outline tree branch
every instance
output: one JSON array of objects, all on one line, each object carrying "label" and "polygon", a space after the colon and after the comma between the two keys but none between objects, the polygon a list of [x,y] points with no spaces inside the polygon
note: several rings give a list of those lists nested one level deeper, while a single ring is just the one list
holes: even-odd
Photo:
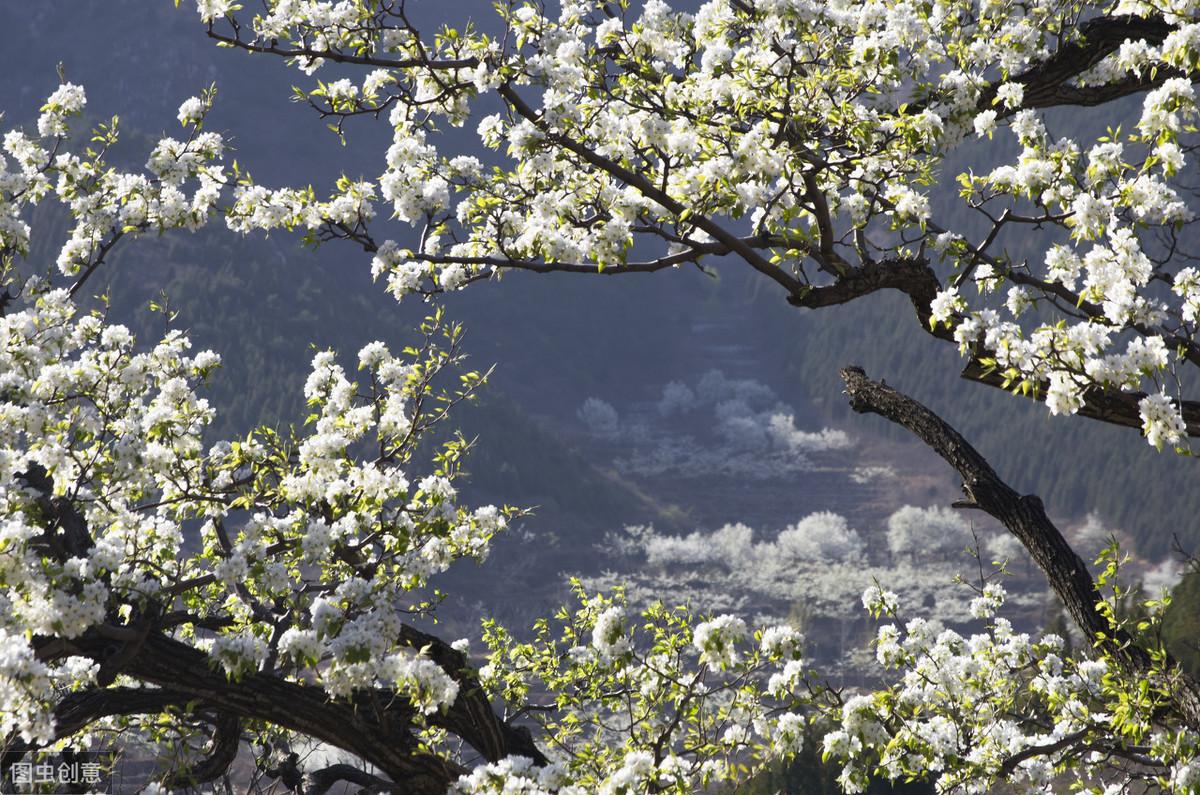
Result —
[{"label": "tree branch", "polygon": [[[851,408],[858,413],[875,413],[909,430],[961,474],[967,502],[994,517],[1022,542],[1075,622],[1091,644],[1104,649],[1134,676],[1153,676],[1157,674],[1150,655],[1125,632],[1112,626],[1096,606],[1103,600],[1083,560],[1073,550],[1046,514],[1042,501],[1036,495],[1021,496],[1006,484],[985,460],[954,428],[920,403],[881,382],[871,381],[860,367],[847,367],[841,371]],[[1176,685],[1175,705],[1181,719],[1194,730],[1200,727],[1200,683],[1180,671]]]},{"label": "tree branch", "polygon": [[[139,688],[118,687],[114,688],[94,688],[67,694],[59,701],[54,710],[55,734],[56,739],[65,739],[84,730],[93,723],[106,717],[161,713],[169,707],[185,705],[189,700],[188,695],[169,688]],[[35,750],[38,746],[26,742],[13,734],[6,738],[0,738],[0,748],[4,751],[5,763],[17,761],[22,754]]]},{"label": "tree branch", "polygon": [[[1127,95],[1147,90],[1178,74],[1174,69],[1159,69],[1155,77],[1131,75],[1121,81],[1107,85],[1081,87],[1069,85],[1071,80],[1081,75],[1118,49],[1127,40],[1144,40],[1151,46],[1159,45],[1175,28],[1160,16],[1146,17],[1124,15],[1096,17],[1083,22],[1078,26],[1078,36],[1062,46],[1044,61],[1010,80],[1025,87],[1021,108],[1044,108],[1064,105],[1083,106],[1096,106]],[[997,82],[983,92],[977,106],[981,110],[993,108],[992,102],[1001,83]],[[1001,109],[1001,116],[1011,115],[1019,109]]]},{"label": "tree branch", "polygon": [[[527,120],[556,144],[573,153],[589,164],[619,181],[634,188],[645,197],[652,200],[677,217],[681,217],[689,208],[654,185],[643,175],[599,154],[593,149],[553,129],[507,83],[496,90],[518,115]],[[700,213],[689,216],[689,221],[737,254],[753,268],[779,284],[793,294],[803,289],[802,283],[792,275],[774,265],[751,246],[710,218]]]},{"label": "tree branch", "polygon": [[[339,747],[370,763],[414,795],[439,795],[466,770],[458,765],[422,750],[412,731],[416,715],[403,697],[387,690],[360,691],[347,698],[333,699],[320,687],[291,682],[270,673],[253,673],[233,682],[206,654],[185,643],[154,632],[143,640],[132,657],[122,661],[121,673],[162,688],[134,692],[152,695],[136,696],[126,689],[91,691],[84,698],[63,700],[64,729],[75,733],[103,715],[161,711],[164,707],[196,701],[220,714],[209,757],[186,775],[199,782],[213,779],[237,754],[238,720],[264,721]],[[427,722],[459,737],[491,762],[517,753],[544,765],[547,761],[525,728],[506,724],[497,717],[465,656],[434,636],[406,627],[401,640],[412,647],[422,649],[461,684],[457,700],[446,710],[426,717]],[[111,654],[111,642],[91,631],[75,641],[75,651],[100,660]]]},{"label": "tree branch", "polygon": [[[414,795],[439,795],[464,772],[460,767],[419,749],[419,743],[410,730],[414,717],[412,709],[400,698],[388,699],[382,710],[362,693],[353,698],[333,700],[321,687],[294,683],[266,673],[253,673],[233,682],[202,652],[185,643],[155,633],[146,639],[135,657],[128,661],[121,672],[150,684],[169,689],[210,706],[217,711],[248,720],[265,721],[339,747],[371,763],[395,781],[405,781]],[[105,647],[88,636],[76,640],[83,653],[93,656],[104,653]]]},{"label": "tree branch", "polygon": [[53,484],[46,469],[40,464],[32,463],[25,472],[18,473],[16,478],[38,493],[37,506],[46,525],[41,535],[35,538],[34,542],[45,547],[52,558],[61,563],[72,557],[86,557],[94,545],[84,517],[67,496],[54,497]]},{"label": "tree branch", "polygon": [[430,717],[431,722],[461,737],[490,761],[497,761],[508,755],[518,755],[530,758],[540,767],[550,763],[534,742],[531,734],[527,728],[503,722],[497,717],[481,684],[468,663],[466,655],[458,651],[441,639],[404,624],[401,630],[401,641],[416,649],[424,649],[428,657],[459,682],[460,688],[456,701],[446,713]]},{"label": "tree branch", "polygon": [[253,53],[274,55],[285,58],[298,58],[323,59],[339,63],[395,69],[425,68],[435,70],[471,69],[479,66],[480,60],[474,57],[440,60],[417,58],[393,59],[350,54],[337,50],[326,49],[320,50],[305,46],[281,47],[273,42],[265,45],[255,44],[242,39],[237,35],[229,36],[218,33],[211,23],[207,29],[207,35],[219,43]]},{"label": "tree branch", "polygon": [[305,774],[303,778],[303,795],[324,795],[340,781],[346,781],[362,787],[359,793],[378,793],[395,791],[392,784],[350,764],[341,763],[332,765]]},{"label": "tree branch", "polygon": [[241,721],[235,714],[219,713],[216,717],[208,755],[188,769],[174,773],[165,783],[168,788],[180,788],[191,787],[214,780],[226,772],[237,757],[240,745]]},{"label": "tree branch", "polygon": [[[953,334],[941,324],[934,329],[930,324],[930,303],[942,286],[927,261],[917,258],[895,258],[876,262],[869,262],[826,285],[809,288],[788,296],[788,303],[797,307],[815,309],[844,304],[879,291],[896,289],[909,297],[921,328],[930,335],[943,341],[954,342]],[[1143,426],[1138,402],[1147,395],[1143,392],[1127,392],[1090,387],[1083,395],[1083,403],[1076,414],[1119,426],[1139,429]],[[961,373],[962,378],[1008,391],[1002,374],[983,365],[977,357],[987,352],[980,352],[968,361]],[[1188,436],[1200,437],[1200,402],[1183,400],[1180,408]],[[1049,384],[1041,382],[1031,396],[1045,394]]]}]

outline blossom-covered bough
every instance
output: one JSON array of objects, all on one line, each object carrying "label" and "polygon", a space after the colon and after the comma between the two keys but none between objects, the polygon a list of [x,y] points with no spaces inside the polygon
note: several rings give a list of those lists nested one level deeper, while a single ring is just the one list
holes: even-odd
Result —
[{"label": "blossom-covered bough", "polygon": [[[199,391],[218,359],[173,331],[153,346],[73,301],[120,240],[221,219],[234,231],[301,229],[311,241],[351,240],[373,254],[372,270],[396,296],[445,292],[513,270],[620,275],[689,267],[752,267],[797,307],[822,308],[888,289],[910,296],[921,328],[962,348],[970,377],[1044,400],[1052,410],[1140,428],[1157,447],[1200,435],[1200,410],[1182,393],[1187,365],[1200,362],[1194,339],[1200,276],[1188,263],[1186,183],[1200,46],[1197,8],[1181,3],[811,3],[806,0],[712,0],[690,15],[653,0],[640,5],[566,0],[554,15],[535,4],[501,3],[496,27],[418,31],[403,0],[267,0],[254,12],[227,0],[198,0],[208,34],[227,46],[286,57],[311,74],[328,61],[367,71],[361,80],[339,77],[298,94],[344,135],[350,116],[385,116],[396,132],[376,182],[342,180],[327,200],[307,188],[269,189],[222,165],[223,138],[203,128],[212,91],[178,109],[187,138],[161,140],[141,173],[122,173],[103,160],[117,124],[97,129],[93,147],[73,153],[67,123],[85,104],[83,89],[66,82],[44,106],[37,133],[5,135],[0,240],[6,283],[0,341],[0,737],[9,751],[80,742],[153,752],[162,788],[197,787],[226,775],[251,743],[259,776],[314,794],[346,780],[373,792],[697,792],[794,752],[815,729],[851,792],[875,776],[932,780],[945,790],[984,792],[1001,779],[1024,791],[1061,783],[1112,792],[1153,782],[1183,793],[1200,785],[1200,691],[1154,640],[1161,599],[1140,624],[1126,621],[1111,569],[1096,583],[1033,498],[1016,495],[963,439],[928,410],[852,369],[844,373],[853,407],[904,424],[962,474],[969,505],[992,514],[1026,545],[1090,644],[1086,655],[1067,657],[1060,638],[1029,639],[997,616],[1004,590],[982,581],[972,608],[984,629],[968,637],[917,619],[880,628],[875,650],[894,685],[862,694],[827,689],[805,667],[802,638],[785,626],[752,632],[740,619],[656,606],[639,615],[616,597],[585,594],[525,642],[486,626],[487,663],[477,670],[464,650],[413,626],[435,606],[429,580],[461,557],[480,557],[514,510],[458,505],[454,483],[466,443],[453,437],[427,462],[431,430],[484,382],[477,373],[442,386],[461,360],[459,328],[435,312],[416,347],[394,354],[377,342],[362,349],[352,378],[332,352],[318,353],[304,391],[313,411],[305,427],[210,445],[203,436],[213,412]],[[1022,148],[1015,163],[961,175],[959,227],[935,216],[927,193],[949,152],[969,159],[1005,123]],[[1086,143],[1051,131],[1051,108],[1126,102],[1143,99],[1139,121]],[[52,196],[65,205],[73,225],[55,267],[25,274],[31,206]],[[503,111],[474,121],[498,165],[439,151],[437,125],[468,122],[476,98],[491,94]],[[902,614],[892,594],[873,587],[863,602],[878,617]],[[375,211],[381,202],[418,234],[390,233]],[[332,747],[350,758],[312,765],[305,755]]]},{"label": "blossom-covered bough", "polygon": [[[818,309],[889,289],[909,295],[922,328],[956,344],[968,357],[965,376],[1043,399],[1054,413],[1075,413],[1142,429],[1153,445],[1178,444],[1200,431],[1200,408],[1181,392],[1177,368],[1200,362],[1194,337],[1200,278],[1188,259],[1186,179],[1196,105],[1192,82],[1199,44],[1194,11],[1187,3],[917,3],[707,2],[691,15],[654,0],[643,4],[569,0],[556,15],[536,4],[502,3],[495,31],[450,27],[425,35],[414,26],[405,3],[264,3],[257,14],[217,0],[198,4],[210,36],[227,46],[286,57],[310,74],[329,61],[366,70],[361,82],[343,77],[298,94],[341,132],[349,116],[386,114],[396,134],[376,187],[396,218],[420,226],[419,239],[403,246],[357,217],[322,222],[320,235],[354,240],[376,254],[374,270],[395,294],[455,288],[514,269],[616,274],[650,272],[725,257],[717,267],[748,266],[774,282],[793,305]],[[986,166],[959,174],[962,201],[972,217],[953,225],[935,215],[927,193],[948,153],[975,153]],[[1089,141],[1052,109],[1110,104],[1126,114],[1135,96],[1142,99],[1141,115]],[[297,223],[304,214],[292,192],[246,191],[245,222],[256,227]],[[438,123],[461,125],[471,118],[483,146],[508,155],[500,167],[486,167],[470,152],[444,154],[434,143]],[[997,166],[974,139],[1012,133],[1021,149],[1015,162]],[[498,95],[503,113],[471,117],[475,98]],[[983,296],[974,303],[961,292],[971,283]],[[986,300],[1003,288],[1006,301]]]}]

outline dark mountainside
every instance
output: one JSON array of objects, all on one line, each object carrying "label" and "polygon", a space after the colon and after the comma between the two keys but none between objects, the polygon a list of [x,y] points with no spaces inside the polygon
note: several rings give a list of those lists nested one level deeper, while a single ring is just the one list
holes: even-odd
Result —
[{"label": "dark mountainside", "polygon": [[[526,590],[558,599],[559,573],[597,566],[594,548],[606,532],[634,522],[678,532],[741,520],[771,531],[816,510],[837,510],[867,525],[907,501],[923,506],[952,499],[955,482],[923,450],[878,421],[848,414],[836,370],[853,362],[929,404],[962,430],[1018,489],[1042,494],[1053,515],[1076,522],[1091,510],[1134,542],[1138,553],[1156,560],[1168,554],[1176,534],[1187,550],[1200,542],[1200,496],[1193,462],[1153,451],[1137,434],[1087,421],[1048,417],[1045,407],[958,380],[958,352],[920,332],[905,298],[885,295],[815,314],[790,309],[778,294],[730,261],[713,280],[692,270],[618,279],[515,275],[498,284],[478,285],[443,301],[451,317],[466,322],[473,367],[500,366],[483,402],[459,415],[464,432],[480,437],[467,490],[471,498],[539,507],[525,525],[535,542],[516,532],[499,542],[485,575],[464,568],[452,588],[499,611],[501,598],[520,603]],[[232,136],[237,160],[266,186],[311,181],[319,193],[342,173],[372,178],[391,134],[385,123],[358,119],[344,148],[311,111],[288,101],[290,84],[308,79],[274,59],[218,49],[206,38],[190,3],[176,11],[164,0],[59,1],[0,8],[0,66],[9,77],[0,87],[7,122],[31,118],[56,82],[55,63],[89,90],[89,112],[123,118],[126,157],[143,158],[149,144],[133,132],[178,134],[175,107],[212,81],[221,90],[208,126]],[[161,318],[143,310],[163,290],[197,347],[211,347],[225,358],[210,397],[223,416],[215,435],[241,432],[256,423],[302,420],[302,389],[311,347],[335,347],[350,366],[360,345],[377,338],[397,345],[429,308],[412,299],[399,306],[369,277],[369,256],[344,245],[308,252],[290,235],[241,238],[220,229],[137,242],[112,259],[105,273],[115,315],[145,334],[161,331]],[[796,414],[797,427],[812,432],[827,424],[851,434],[855,450],[836,457],[837,466],[889,465],[922,489],[898,494],[806,474],[781,475],[752,487],[724,477],[641,476],[614,466],[612,445],[590,436],[576,412],[587,397],[601,398],[624,416],[646,416],[668,381],[690,383],[713,368],[764,383]],[[474,124],[449,136],[468,147]],[[45,241],[37,256],[52,252],[59,241]],[[453,6],[464,16],[482,3]]]}]

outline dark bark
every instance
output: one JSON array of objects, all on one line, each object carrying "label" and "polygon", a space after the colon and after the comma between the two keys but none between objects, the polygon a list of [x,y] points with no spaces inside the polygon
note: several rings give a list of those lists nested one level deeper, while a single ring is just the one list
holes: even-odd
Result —
[{"label": "dark bark", "polygon": [[[411,708],[398,699],[375,699],[364,693],[347,700],[331,700],[321,688],[293,683],[268,674],[250,674],[237,681],[229,680],[223,670],[215,669],[207,655],[187,644],[152,633],[122,672],[139,680],[170,689],[225,715],[271,723],[343,749],[373,764],[395,781],[405,781],[408,791],[421,795],[439,793],[465,771],[437,757],[421,751],[411,731],[413,716]],[[85,654],[90,651],[87,638],[79,642]]]},{"label": "dark bark", "polygon": [[[57,736],[63,739],[84,730],[91,724],[105,717],[160,713],[172,707],[185,705],[188,701],[188,696],[175,690],[163,688],[137,688],[117,687],[85,690],[65,695],[56,706],[54,713]],[[0,747],[8,754],[21,754],[31,751],[36,748],[17,738],[10,738],[7,743],[0,743]]]},{"label": "dark bark", "polygon": [[[411,793],[441,793],[466,770],[420,749],[413,731],[416,714],[401,695],[387,690],[358,691],[346,699],[332,699],[320,687],[290,682],[268,673],[253,673],[233,682],[201,651],[157,632],[141,632],[134,626],[129,633],[137,638],[133,654],[99,631],[91,630],[58,653],[84,654],[105,664],[119,656],[120,665],[111,669],[157,687],[148,689],[101,688],[65,697],[56,711],[59,737],[67,737],[104,716],[160,712],[181,707],[213,714],[214,733],[208,756],[190,770],[179,772],[172,780],[172,785],[210,781],[221,775],[237,757],[241,721],[261,721],[289,729],[345,750],[371,764]],[[448,710],[426,717],[427,722],[455,734],[490,762],[511,755],[524,755],[543,765],[547,761],[526,729],[504,723],[497,717],[465,656],[436,637],[405,626],[401,641],[425,652],[461,684],[458,697]],[[10,750],[29,750],[21,744]]]},{"label": "dark bark", "polygon": [[[1011,79],[1025,88],[1021,108],[1043,108],[1067,105],[1074,106],[1097,106],[1128,95],[1148,90],[1179,73],[1167,68],[1159,69],[1153,77],[1132,75],[1112,85],[1080,87],[1069,84],[1072,80],[1095,66],[1106,57],[1117,51],[1123,42],[1144,40],[1152,46],[1160,44],[1175,28],[1160,17],[1113,16],[1092,18],[1081,23],[1075,35],[1044,61]],[[993,107],[992,102],[999,87],[998,82],[982,94],[978,106],[981,110]],[[1010,115],[1017,110],[1001,110],[1003,115]]]},{"label": "dark bark", "polygon": [[39,464],[32,464],[27,471],[17,475],[18,479],[39,493],[37,506],[45,523],[44,533],[32,540],[34,544],[40,546],[55,560],[63,562],[72,557],[86,557],[94,544],[83,516],[66,496],[53,497],[53,485],[45,468]]},{"label": "dark bark", "polygon": [[[1110,424],[1141,430],[1142,422],[1138,404],[1146,395],[1145,391],[1125,392],[1092,386],[1085,391],[1083,404],[1076,414]],[[960,374],[965,379],[999,388],[1006,389],[1003,374],[984,367],[977,359],[971,359]],[[1183,401],[1180,407],[1182,417],[1186,426],[1186,434],[1191,437],[1200,437],[1200,403],[1193,401]],[[1045,394],[1049,384],[1043,382],[1038,385],[1036,400]]]},{"label": "dark bark", "polygon": [[[1114,628],[1097,607],[1102,597],[1083,560],[1077,555],[1047,515],[1040,497],[1018,494],[1001,479],[989,464],[957,431],[928,408],[881,382],[871,381],[860,367],[847,367],[841,372],[853,411],[877,414],[909,430],[955,469],[962,478],[967,507],[979,508],[996,519],[1020,540],[1045,575],[1050,586],[1091,645],[1104,649],[1134,676],[1154,676],[1155,670],[1150,655],[1122,630]],[[1193,730],[1200,729],[1200,683],[1180,672],[1175,683],[1175,706],[1180,718]]]},{"label": "dark bark", "polygon": [[881,290],[896,290],[908,296],[918,317],[924,328],[940,338],[952,340],[952,335],[942,327],[930,331],[930,305],[942,285],[926,260],[914,258],[893,258],[880,261],[870,261],[838,278],[830,284],[803,289],[790,294],[787,300],[793,306],[815,309],[844,304]]},{"label": "dark bark", "polygon": [[361,769],[348,764],[335,764],[307,774],[303,777],[303,795],[324,795],[338,783],[343,781],[355,784],[363,788],[358,794],[403,791],[403,789],[395,790],[390,782],[385,781]]},{"label": "dark bark", "polygon": [[216,779],[226,772],[236,759],[240,748],[241,720],[235,715],[227,713],[218,713],[213,722],[213,732],[208,755],[187,770],[175,773],[165,782],[168,787],[183,787],[206,783]]},{"label": "dark bark", "polygon": [[[893,290],[904,293],[910,300],[920,327],[927,333],[943,341],[954,342],[953,334],[942,325],[932,329],[930,322],[930,303],[942,285],[926,260],[911,258],[869,262],[826,285],[809,288],[788,295],[788,303],[797,307],[815,309],[844,304],[878,291]],[[1143,392],[1127,392],[1091,387],[1084,392],[1082,405],[1076,414],[1119,426],[1141,429],[1142,424],[1138,402],[1147,395]],[[981,351],[970,359],[960,374],[964,379],[1006,390],[1004,375],[984,366],[977,357],[987,355],[987,351]],[[1200,402],[1184,401],[1180,407],[1188,436],[1200,437]],[[1039,401],[1048,389],[1048,383],[1041,383],[1027,395]]]},{"label": "dark bark", "polygon": [[538,765],[547,765],[549,761],[535,743],[528,729],[501,721],[497,717],[477,677],[465,655],[437,637],[405,625],[402,629],[401,641],[416,649],[424,649],[427,656],[459,682],[460,690],[454,705],[444,714],[432,717],[430,721],[464,739],[483,756],[494,763],[509,755],[518,755],[530,758]]}]

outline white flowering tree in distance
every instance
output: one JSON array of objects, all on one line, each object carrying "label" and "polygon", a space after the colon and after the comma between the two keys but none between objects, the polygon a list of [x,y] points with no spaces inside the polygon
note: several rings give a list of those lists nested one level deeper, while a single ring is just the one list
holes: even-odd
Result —
[{"label": "white flowering tree in distance", "polygon": [[[481,556],[515,510],[460,505],[454,483],[465,444],[454,439],[433,450],[420,441],[485,379],[461,370],[460,330],[436,311],[422,328],[424,343],[395,353],[376,342],[358,353],[356,375],[335,352],[318,353],[304,391],[313,415],[298,430],[201,443],[214,412],[200,393],[216,358],[174,331],[151,345],[74,300],[122,240],[222,219],[234,231],[301,229],[311,242],[350,241],[370,253],[374,275],[396,296],[448,292],[516,270],[621,276],[682,266],[751,267],[796,307],[817,309],[887,290],[910,296],[919,329],[960,348],[970,378],[1046,402],[1049,410],[1140,429],[1151,444],[1182,449],[1200,432],[1200,404],[1185,395],[1188,367],[1199,363],[1200,272],[1189,265],[1185,189],[1195,133],[1200,8],[1191,2],[710,0],[692,14],[649,2],[563,0],[561,8],[502,1],[493,24],[417,30],[403,0],[198,0],[206,33],[227,47],[280,56],[311,75],[329,62],[363,76],[311,82],[299,95],[336,129],[352,115],[383,116],[395,131],[375,182],[343,180],[326,200],[307,188],[267,189],[224,164],[222,136],[204,127],[212,92],[186,101],[178,112],[185,136],[158,142],[141,173],[124,173],[105,162],[116,122],[80,143],[69,127],[86,102],[82,88],[65,82],[43,106],[36,130],[7,132],[0,178],[0,247],[6,283],[0,329],[0,734],[8,757],[68,744],[151,748],[161,763],[152,789],[205,788],[241,761],[259,779],[311,794],[347,781],[370,793],[641,793],[710,791],[793,754],[815,729],[847,792],[876,778],[929,780],[945,791],[1139,790],[1146,785],[1193,793],[1200,782],[1200,689],[1155,641],[1162,600],[1134,624],[1123,618],[1113,562],[1095,581],[1034,497],[1017,495],[953,428],[919,404],[852,367],[843,372],[852,407],[904,425],[962,475],[966,504],[995,516],[1028,550],[1088,643],[1072,657],[1058,637],[1030,638],[999,616],[1004,590],[983,575],[970,605],[980,631],[967,637],[906,614],[887,590],[870,588],[863,603],[881,621],[875,652],[888,677],[878,690],[834,691],[806,666],[796,631],[659,605],[635,614],[617,594],[587,594],[525,638],[485,625],[486,661],[412,626],[434,607],[428,580],[460,558]],[[1019,151],[1011,164],[979,172],[963,167],[957,225],[934,216],[927,187],[999,136],[1014,135]],[[1137,104],[1141,115],[1088,141],[1054,134],[1053,109]],[[33,204],[59,201],[73,223],[54,266],[28,259]],[[436,126],[466,123],[479,99],[498,112],[474,123],[497,165],[437,148]],[[354,763],[304,759],[315,745],[342,750]]]}]

